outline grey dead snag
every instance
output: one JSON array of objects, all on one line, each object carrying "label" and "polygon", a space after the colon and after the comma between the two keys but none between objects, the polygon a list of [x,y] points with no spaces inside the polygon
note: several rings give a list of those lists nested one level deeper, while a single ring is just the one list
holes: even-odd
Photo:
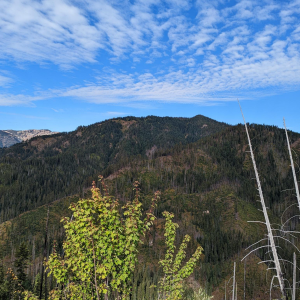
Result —
[{"label": "grey dead snag", "polygon": [[244,260],[244,290],[243,299],[245,300],[246,298],[246,260]]},{"label": "grey dead snag", "polygon": [[[294,163],[292,155],[290,143],[286,126],[285,120],[283,117],[283,120],[285,131],[288,148],[288,149],[292,171],[294,182],[295,190],[296,192],[297,204],[300,211],[300,197],[298,184],[295,170]],[[286,231],[284,228],[286,223],[288,223],[292,218],[299,217],[299,215],[294,215],[285,222],[282,221],[282,229],[283,233],[287,233],[290,234],[294,232],[296,233],[300,233],[299,232],[295,231]],[[288,209],[294,205],[296,205],[296,203],[295,203],[291,205],[284,211],[284,212]]]},{"label": "grey dead snag", "polygon": [[231,300],[235,300],[237,299],[236,294],[236,275],[235,277],[236,271],[236,262],[234,262],[233,276],[226,282],[226,279],[225,282],[225,300],[227,299],[227,290],[226,288],[228,284],[231,288],[231,284],[230,286],[229,284],[232,279],[232,289],[233,290],[229,289],[229,294],[232,293],[232,295],[228,297],[229,300],[231,296]]},{"label": "grey dead snag", "polygon": [[276,276],[279,282],[281,293],[284,299],[285,299],[286,293],[285,295],[285,290],[283,274],[281,268],[280,262],[278,256],[276,247],[268,215],[262,190],[258,172],[257,169],[253,151],[251,142],[246,122],[240,103],[238,101],[240,108],[241,112],[244,122],[247,136],[248,142],[250,148],[250,152],[253,165],[259,193],[261,205],[262,205],[262,211],[264,215],[265,222],[267,229],[267,234],[269,241],[273,257],[273,261],[275,265],[276,272]]},{"label": "grey dead snag", "polygon": [[294,251],[293,256],[293,291],[292,300],[296,300],[296,283],[297,285],[296,278],[296,267],[297,269],[296,262],[296,255]]},{"label": "grey dead snag", "polygon": [[[298,184],[296,175],[294,163],[292,155],[290,143],[286,126],[285,119],[284,117],[283,119],[284,127],[285,131],[288,148],[290,160],[291,165],[295,188],[297,201],[299,210],[300,210],[300,197]],[[293,256],[293,276],[292,295],[292,299],[295,300],[296,298],[296,283],[297,285],[296,278],[296,267],[297,269],[296,260],[296,255],[294,251]]]},{"label": "grey dead snag", "polygon": [[235,275],[236,269],[236,262],[234,262],[234,267],[233,282],[232,296],[232,300],[236,300],[235,295],[236,281]]},{"label": "grey dead snag", "polygon": [[287,142],[289,153],[291,164],[292,171],[293,175],[294,182],[296,193],[298,203],[298,207],[300,211],[300,196],[299,191],[298,184],[296,176],[294,164],[292,156],[290,144],[288,135],[286,125],[284,117],[283,119],[284,125],[286,136]]}]

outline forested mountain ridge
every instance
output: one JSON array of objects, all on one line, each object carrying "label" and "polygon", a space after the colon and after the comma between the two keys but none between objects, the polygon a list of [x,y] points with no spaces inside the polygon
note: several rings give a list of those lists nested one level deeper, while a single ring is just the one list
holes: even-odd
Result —
[{"label": "forested mountain ridge", "polygon": [[217,132],[229,126],[230,125],[199,115],[191,118],[161,117],[152,116],[137,118],[139,117],[128,117],[111,119],[87,126],[80,126],[74,131],[66,133],[59,133],[49,136],[36,137],[7,149],[0,149],[0,157],[8,155],[24,159],[38,156],[43,157],[54,156],[60,153],[69,151],[73,152],[82,148],[92,148],[101,145],[106,146],[110,149],[108,159],[112,159],[111,155],[122,150],[120,154],[133,155],[139,154],[144,155],[146,150],[151,148],[154,144],[157,148],[168,148],[180,143],[184,144],[197,141],[199,139]]},{"label": "forested mountain ridge", "polygon": [[[213,292],[216,300],[224,298],[224,282],[232,276],[232,260],[239,262],[245,252],[244,249],[254,241],[258,241],[266,233],[263,225],[246,223],[250,220],[262,220],[262,215],[258,208],[256,184],[253,180],[254,174],[248,149],[244,126],[239,125],[230,127],[192,143],[175,145],[174,147],[157,149],[148,155],[129,155],[123,160],[116,159],[103,170],[110,193],[117,196],[121,203],[132,197],[132,184],[137,179],[140,183],[142,201],[146,208],[155,190],[160,190],[162,194],[155,213],[157,220],[150,234],[146,238],[145,243],[141,248],[140,262],[144,269],[137,268],[135,278],[139,278],[135,283],[140,289],[140,296],[149,293],[149,286],[156,283],[158,273],[152,270],[158,270],[157,262],[164,250],[162,243],[162,211],[167,210],[175,213],[175,221],[180,224],[177,245],[182,237],[187,233],[194,237],[187,254],[192,253],[197,243],[204,247],[204,255],[194,274],[194,282],[200,283]],[[249,129],[265,197],[272,223],[279,223],[282,211],[296,201],[292,192],[293,183],[284,131],[276,127],[251,124]],[[41,239],[45,225],[46,207],[42,206],[3,224],[0,229],[7,261],[12,260],[15,247],[22,241],[27,241],[31,252],[35,255],[35,262],[29,271],[34,277],[39,269],[36,264],[41,262],[40,256],[43,243]],[[264,254],[263,249],[248,259],[246,263],[247,276],[246,299],[266,299],[270,296],[264,292],[269,290],[270,281],[266,280],[265,272],[266,266],[262,263],[258,269],[255,264]],[[78,200],[78,196],[63,199],[54,203],[50,207],[51,225],[49,254],[54,238],[60,242],[63,238],[61,226],[57,221],[63,216],[69,213],[66,209],[70,202]],[[289,131],[295,162],[299,164],[300,144],[300,134]],[[238,263],[238,299],[243,298],[243,264]],[[281,245],[285,258],[291,259],[293,248]],[[290,224],[290,230],[298,229],[298,219]],[[96,179],[99,172],[85,180],[87,184]],[[288,219],[296,210],[287,211],[284,218]],[[73,193],[80,192],[81,197],[83,191],[76,189]],[[141,283],[146,284],[142,289]]]},{"label": "forested mountain ridge", "polygon": [[126,166],[129,157],[145,157],[154,155],[155,151],[170,148],[178,144],[186,144],[220,131],[229,125],[218,122],[203,116],[199,115],[192,118],[176,118],[151,116],[143,118],[130,117],[113,119],[87,126],[80,126],[75,131],[68,133],[60,133],[49,136],[36,137],[8,148],[0,149],[0,222],[11,219],[19,214],[68,195],[80,192],[91,184],[92,177],[100,173],[106,176],[111,172],[109,166],[116,163]]}]

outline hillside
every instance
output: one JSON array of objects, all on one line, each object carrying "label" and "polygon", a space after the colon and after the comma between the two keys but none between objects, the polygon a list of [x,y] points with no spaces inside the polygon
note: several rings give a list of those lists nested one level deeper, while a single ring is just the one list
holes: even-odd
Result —
[{"label": "hillside", "polygon": [[9,147],[17,143],[19,143],[23,141],[26,141],[34,137],[39,136],[50,135],[55,134],[58,132],[53,132],[49,130],[45,129],[39,130],[31,129],[33,130],[18,130],[20,131],[12,130],[0,130],[0,148],[3,147]]},{"label": "hillside", "polygon": [[229,126],[200,115],[193,118],[163,118],[151,116],[144,118],[129,117],[113,119],[85,127],[81,126],[71,133],[60,133],[49,136],[36,137],[8,148],[0,149],[0,222],[11,219],[24,212],[52,202],[57,199],[80,192],[91,184],[91,179],[100,173],[107,177],[113,170],[112,165],[117,163],[119,167],[126,166],[130,158],[137,159],[151,157],[159,150],[166,150],[177,144],[187,144],[220,131]]},{"label": "hillside", "polygon": [[[122,204],[132,197],[132,185],[135,180],[139,180],[142,194],[141,199],[146,209],[155,190],[160,190],[162,194],[155,213],[157,220],[150,234],[146,238],[145,243],[141,248],[140,264],[135,275],[139,279],[135,284],[149,286],[157,280],[158,273],[152,272],[159,269],[157,263],[164,250],[162,239],[162,211],[167,210],[175,213],[175,220],[180,226],[176,243],[187,233],[194,237],[188,252],[189,256],[198,242],[204,247],[204,256],[195,270],[191,285],[206,284],[217,300],[224,299],[224,284],[232,275],[233,260],[238,262],[238,299],[243,298],[243,264],[239,261],[247,253],[244,249],[254,241],[258,241],[265,232],[264,226],[260,224],[249,224],[248,220],[262,220],[255,183],[252,179],[254,175],[249,155],[244,127],[239,125],[233,127],[226,126],[220,131],[189,143],[182,141],[176,145],[167,147],[148,144],[137,155],[133,155],[122,147],[116,152],[102,169],[96,169],[98,160],[85,160],[96,167],[85,180],[87,187],[100,173],[104,174],[111,193],[119,198]],[[284,131],[275,127],[251,124],[249,128],[265,197],[272,223],[279,223],[281,215],[285,208],[295,202],[295,198],[291,190],[293,186]],[[43,242],[41,238],[44,231],[46,211],[46,206],[39,206],[34,210],[23,214],[2,224],[0,228],[2,236],[3,253],[8,265],[13,259],[13,251],[21,241],[27,241],[31,252],[34,253],[34,263],[28,272],[34,277],[39,269]],[[245,265],[247,272],[246,299],[267,299],[265,292],[269,290],[270,277],[266,277],[266,264],[256,265],[265,255],[264,251],[259,251],[254,255],[250,256]],[[71,213],[67,209],[69,203],[78,200],[78,194],[52,203],[50,207],[50,246],[55,238],[60,246],[64,236],[59,219]],[[55,160],[51,157],[44,156],[53,146],[39,152],[31,145],[27,145],[31,153],[3,151],[2,162],[8,168],[20,160],[21,155],[28,155],[27,162],[43,161],[40,166],[50,166]],[[23,187],[30,185],[32,190],[37,189],[40,194],[44,188],[42,179],[36,183],[36,187],[32,186],[30,181],[26,181],[29,174],[21,180],[16,176],[14,186],[16,191],[21,182]],[[289,132],[295,157],[295,162],[299,164],[300,145],[300,134]],[[78,167],[78,161],[70,159],[68,169],[60,167],[61,179],[68,175],[74,164]],[[287,258],[291,257],[293,249],[282,244],[281,254]],[[81,190],[70,187],[69,194],[88,192],[81,183]],[[297,211],[292,209],[284,215],[284,221]],[[92,128],[78,128],[82,133],[78,138],[85,137],[84,129],[92,131]],[[298,220],[290,224],[290,229],[298,229]],[[123,141],[126,145],[129,135],[116,144],[115,150]],[[87,174],[83,174],[74,183],[74,187]],[[109,122],[119,123],[125,119],[117,119]],[[14,189],[8,190],[8,184],[3,186],[13,195]],[[132,143],[132,152],[137,151],[135,147],[137,143]],[[118,157],[117,153],[122,153],[122,160]],[[153,131],[153,142],[157,140]],[[145,288],[139,293],[147,293]],[[28,190],[24,188],[19,195]],[[287,278],[291,275],[287,269]],[[43,174],[48,174],[43,167]],[[148,149],[156,149],[149,153]]]}]

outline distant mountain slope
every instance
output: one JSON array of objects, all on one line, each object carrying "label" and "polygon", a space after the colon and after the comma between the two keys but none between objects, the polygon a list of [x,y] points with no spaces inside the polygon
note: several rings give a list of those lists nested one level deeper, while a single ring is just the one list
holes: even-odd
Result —
[{"label": "distant mountain slope", "polygon": [[[204,249],[204,254],[194,273],[194,279],[213,292],[216,300],[224,299],[224,285],[232,275],[233,260],[237,262],[238,299],[242,299],[244,286],[243,270],[245,266],[241,259],[247,252],[243,249],[263,237],[267,230],[263,224],[248,223],[249,220],[263,221],[263,216],[259,209],[256,186],[244,126],[227,126],[224,130],[185,145],[177,144],[173,147],[159,148],[119,160],[114,155],[103,171],[91,168],[100,160],[85,148],[86,156],[94,157],[79,163],[67,154],[53,157],[28,158],[25,165],[18,165],[19,159],[12,157],[12,151],[2,158],[1,171],[11,176],[12,188],[7,184],[7,199],[17,198],[13,203],[17,208],[22,208],[23,202],[29,206],[35,206],[30,200],[43,193],[44,200],[51,199],[59,190],[82,194],[83,181],[89,186],[99,173],[104,173],[109,192],[118,197],[121,205],[132,196],[132,185],[135,180],[140,181],[141,201],[146,209],[149,205],[154,191],[160,190],[162,194],[155,212],[157,219],[149,235],[145,236],[145,244],[141,246],[141,251],[139,267],[143,268],[145,263],[153,268],[158,266],[158,260],[164,252],[162,226],[162,212],[166,210],[175,213],[175,221],[179,223],[177,246],[186,233],[194,238],[186,251],[189,257],[199,242]],[[297,202],[292,190],[293,181],[284,131],[276,127],[251,124],[249,129],[270,220],[272,224],[280,223],[280,217],[284,209]],[[41,263],[41,256],[43,248],[43,237],[47,206],[41,206],[36,209],[21,215],[14,219],[0,225],[4,254],[10,257],[21,241],[27,242],[36,259],[35,264]],[[254,253],[246,259],[246,299],[265,299],[273,273],[270,272],[266,281],[266,264],[255,265],[264,255],[263,250]],[[63,238],[62,224],[58,220],[63,216],[71,216],[67,208],[69,203],[78,200],[78,195],[65,198],[50,205],[50,217],[49,234],[52,240],[56,239],[60,245]],[[300,149],[300,134],[289,132],[289,137],[292,143],[295,163],[299,165]],[[293,248],[282,243],[279,250],[281,255],[288,259],[292,258]],[[294,206],[282,216],[284,221],[298,213],[298,207]],[[299,219],[292,221],[286,230],[299,230]],[[4,211],[8,213],[15,207],[7,200]],[[35,277],[37,268],[32,267],[29,272]],[[46,169],[53,166],[54,176]],[[150,274],[142,275],[150,282]],[[290,269],[286,270],[288,279],[291,275]],[[69,166],[65,161],[69,156]],[[85,172],[77,173],[74,170],[80,170]],[[36,154],[41,155],[44,149]],[[18,166],[22,167],[12,172]],[[34,166],[40,161],[38,167]]]},{"label": "distant mountain slope", "polygon": [[28,140],[36,136],[39,136],[56,134],[58,132],[53,132],[49,130],[45,129],[39,130],[33,129],[31,130],[22,130],[18,131],[14,130],[0,130],[0,147],[9,147],[17,143]]},{"label": "distant mountain slope", "polygon": [[10,147],[10,146],[15,144],[21,142],[21,140],[15,136],[10,133],[6,131],[0,130],[0,148],[5,147]]},{"label": "distant mountain slope", "polygon": [[1,167],[0,180],[0,221],[8,220],[23,212],[27,211],[65,196],[80,192],[84,188],[90,185],[94,176],[101,173],[107,176],[115,170],[109,168],[113,164],[120,166],[126,166],[131,158],[145,158],[154,156],[156,151],[166,150],[178,144],[185,144],[193,142],[227,128],[229,125],[199,115],[193,118],[183,118],[157,117],[151,116],[144,118],[127,117],[109,120],[86,127],[82,126],[70,133],[61,133],[49,136],[36,137],[28,141],[7,148],[0,149],[0,163]]}]

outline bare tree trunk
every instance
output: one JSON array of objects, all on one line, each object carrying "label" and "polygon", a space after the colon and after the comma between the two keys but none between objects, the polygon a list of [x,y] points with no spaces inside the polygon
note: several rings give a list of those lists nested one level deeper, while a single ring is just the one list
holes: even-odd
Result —
[{"label": "bare tree trunk", "polygon": [[244,261],[244,300],[245,300],[245,296],[246,288],[245,290],[246,280],[246,258]]},{"label": "bare tree trunk", "polygon": [[292,300],[296,300],[296,283],[297,285],[296,278],[296,255],[294,251],[293,256],[293,293]]},{"label": "bare tree trunk", "polygon": [[296,193],[298,203],[298,207],[300,210],[300,198],[298,184],[295,171],[294,164],[292,156],[291,149],[287,132],[286,124],[285,123],[285,119],[283,118],[284,125],[285,129],[286,136],[288,147],[289,153],[291,164],[292,170],[294,181],[294,182]]},{"label": "bare tree trunk", "polygon": [[236,262],[234,262],[234,268],[233,283],[232,298],[232,300],[235,300],[235,283],[236,285],[235,278],[236,264]]},{"label": "bare tree trunk", "polygon": [[257,182],[260,199],[267,228],[268,236],[270,243],[273,256],[278,280],[282,296],[285,300],[285,292],[283,276],[277,252],[271,227],[264,199],[260,181],[253,152],[250,138],[245,118],[244,117],[240,103],[239,104],[240,108],[244,122],[247,136],[250,149],[251,156]]}]

